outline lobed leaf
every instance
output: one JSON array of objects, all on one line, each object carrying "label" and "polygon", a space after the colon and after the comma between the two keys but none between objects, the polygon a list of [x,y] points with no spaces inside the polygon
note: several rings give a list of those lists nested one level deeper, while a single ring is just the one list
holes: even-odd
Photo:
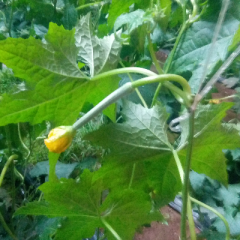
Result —
[{"label": "lobed leaf", "polygon": [[[150,213],[151,207],[151,203],[149,195],[143,192],[130,189],[117,192],[111,192],[101,206],[101,202],[103,187],[102,182],[99,178],[96,182],[93,178],[95,173],[90,173],[90,170],[85,170],[81,176],[79,183],[71,179],[61,179],[60,182],[48,182],[39,187],[42,190],[45,198],[48,203],[38,202],[29,203],[28,205],[17,210],[16,215],[22,214],[43,215],[50,217],[65,217],[60,228],[57,232],[56,239],[62,240],[67,239],[71,240],[91,237],[94,233],[95,229],[99,227],[105,227],[101,219],[103,219],[109,223],[124,239],[128,240],[132,239],[136,229],[143,224],[148,223],[154,220],[163,220],[159,212],[154,213]],[[105,233],[109,240],[114,239],[110,232],[106,229]]]},{"label": "lobed leaf", "polygon": [[176,194],[181,188],[181,183],[178,171],[171,152],[171,146],[168,141],[166,123],[168,116],[165,109],[160,106],[156,106],[151,109],[147,109],[133,103],[125,101],[122,114],[125,121],[120,124],[112,124],[102,127],[98,131],[88,134],[86,138],[94,143],[110,149],[111,153],[107,157],[104,162],[104,167],[100,169],[96,175],[96,178],[103,179],[105,185],[109,186],[113,189],[126,189],[129,185],[134,164],[135,164],[134,176],[132,184],[134,189],[143,189],[147,191],[155,191],[159,197],[158,204],[162,206],[172,200]]},{"label": "lobed leaf", "polygon": [[[223,103],[218,105],[199,105],[195,117],[196,118],[194,127],[195,129],[194,133],[194,137],[192,157],[192,169],[199,173],[203,173],[212,178],[217,180],[226,185],[228,181],[228,177],[226,167],[226,160],[223,151],[225,149],[233,149],[239,146],[239,136],[237,132],[234,128],[226,128],[221,124],[221,120],[225,115],[226,110],[232,106],[232,103]],[[186,142],[186,132],[188,132],[188,118],[182,122],[183,129],[183,133]],[[179,151],[179,155],[184,163],[185,160],[186,152],[186,148]]]}]

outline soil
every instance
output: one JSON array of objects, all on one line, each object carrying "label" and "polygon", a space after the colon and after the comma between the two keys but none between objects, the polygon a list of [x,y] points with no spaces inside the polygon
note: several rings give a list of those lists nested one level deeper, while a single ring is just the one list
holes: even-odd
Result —
[{"label": "soil", "polygon": [[[181,218],[180,214],[167,205],[160,210],[165,217],[168,223],[167,225],[163,223],[159,222],[152,222],[151,227],[144,227],[142,231],[142,233],[137,233],[135,236],[134,240],[179,240],[180,238],[180,226]],[[187,232],[188,239],[190,239],[190,234],[188,229]],[[199,229],[196,229],[196,232],[199,233]]]}]

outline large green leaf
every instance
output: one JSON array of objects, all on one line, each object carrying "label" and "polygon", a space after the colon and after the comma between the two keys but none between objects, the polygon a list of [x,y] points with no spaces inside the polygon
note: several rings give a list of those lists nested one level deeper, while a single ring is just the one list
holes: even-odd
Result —
[{"label": "large green leaf", "polygon": [[[194,93],[196,93],[200,86],[200,80],[203,74],[205,58],[206,60],[210,49],[214,31],[216,26],[216,20],[218,15],[218,11],[215,12],[211,12],[211,16],[209,16],[208,12],[204,15],[200,21],[194,23],[186,32],[183,36],[179,44],[171,66],[169,72],[187,76],[191,75],[189,82]],[[209,75],[219,62],[223,62],[227,57],[229,53],[228,49],[232,42],[235,34],[238,29],[240,21],[240,2],[235,0],[228,12],[223,23],[213,51],[211,57],[207,71]]]},{"label": "large green leaf", "polygon": [[[198,109],[195,116],[196,120],[195,126],[193,147],[192,158],[192,169],[199,173],[203,173],[212,178],[217,180],[226,185],[228,181],[227,177],[228,179],[226,168],[226,160],[224,156],[223,149],[233,149],[239,146],[239,136],[236,130],[232,128],[226,128],[221,124],[221,120],[225,115],[226,110],[230,108],[233,105],[230,103],[223,103],[219,105],[199,105]],[[187,118],[182,124],[183,131],[183,135],[186,137],[188,130]],[[184,163],[186,154],[186,148],[178,152]]]},{"label": "large green leaf", "polygon": [[[25,39],[9,39],[1,41],[0,50],[0,61],[13,69],[15,76],[24,79],[27,84],[27,90],[11,95],[5,95],[1,101],[0,114],[0,124],[5,125],[9,123],[28,122],[35,124],[42,122],[44,120],[49,120],[53,122],[57,125],[67,125],[74,124],[83,105],[87,100],[95,105],[118,87],[118,77],[111,77],[95,81],[88,81],[79,68],[76,61],[78,52],[86,45],[84,41],[78,42],[78,34],[74,30],[70,31],[51,23],[44,42],[33,38]],[[116,66],[121,46],[115,42],[113,35],[105,39],[99,40],[101,44],[96,48],[90,50],[90,52],[100,56],[94,66],[100,71],[108,70]],[[104,111],[114,122],[115,119],[115,104]],[[78,31],[83,32],[85,31],[78,26]],[[74,44],[77,42],[78,47]]]},{"label": "large green leaf", "polygon": [[[15,39],[9,38],[0,42],[0,61],[13,69],[15,76],[25,79],[30,89],[11,95],[5,95],[1,101],[0,114],[0,118],[1,126],[10,123],[25,122],[27,121],[33,124],[39,123],[45,120],[50,120],[58,124],[72,124],[76,119],[88,94],[91,83],[84,79],[83,75],[79,69],[76,61],[76,57],[78,49],[75,45],[74,30],[69,31],[52,23],[46,36],[46,43],[32,38],[26,39]],[[81,101],[78,99],[81,95]]]},{"label": "large green leaf", "polygon": [[85,16],[83,16],[76,27],[76,44],[80,49],[78,55],[80,59],[89,66],[91,78],[101,72],[107,71],[115,68],[117,65],[121,48],[121,44],[115,40],[114,33],[101,39],[94,35],[91,24],[91,17],[90,13]]},{"label": "large green leaf", "polygon": [[[161,220],[161,215],[158,213],[150,213],[151,209],[151,203],[149,195],[143,192],[137,191],[131,189],[110,193],[101,206],[102,191],[104,190],[102,185],[101,180],[95,181],[93,179],[94,174],[87,170],[86,169],[82,175],[79,183],[71,179],[61,179],[61,181],[57,183],[45,183],[40,188],[44,193],[44,197],[48,203],[38,203],[36,202],[30,203],[25,207],[19,209],[16,214],[21,214],[46,215],[49,217],[67,217],[62,223],[62,227],[57,231],[56,239],[62,240],[66,239],[73,240],[91,237],[97,227],[105,227],[101,220],[102,219],[108,222],[118,233],[124,239],[128,240],[132,239],[136,229],[143,224],[148,223],[154,220]],[[108,239],[114,239],[110,232],[106,231],[105,232]]]},{"label": "large green leaf", "polygon": [[130,102],[125,101],[123,107],[122,115],[125,120],[125,122],[121,124],[109,124],[99,129],[99,130],[88,135],[87,139],[94,141],[94,143],[101,145],[106,148],[110,148],[112,154],[122,156],[129,158],[136,158],[136,159],[140,156],[143,158],[157,154],[161,151],[170,151],[170,144],[168,140],[167,133],[167,127],[166,123],[168,115],[164,107],[159,106],[155,106],[151,109],[147,109],[143,107],[139,104],[134,104]]},{"label": "large green leaf", "polygon": [[[109,186],[113,189],[124,189],[128,188],[130,182],[133,169],[134,168],[134,176],[132,180],[132,185],[134,189],[143,189],[147,191],[154,191],[158,197],[157,201],[159,205],[165,204],[172,200],[176,194],[181,188],[181,183],[178,171],[170,149],[171,147],[167,137],[166,123],[168,116],[165,109],[160,106],[156,106],[151,109],[147,109],[135,104],[126,101],[123,106],[123,110],[122,114],[125,122],[120,124],[111,124],[103,127],[85,137],[93,143],[109,148],[111,152],[105,160],[103,166],[96,175],[96,177],[103,180],[105,185]],[[118,179],[113,177],[118,175]]]}]

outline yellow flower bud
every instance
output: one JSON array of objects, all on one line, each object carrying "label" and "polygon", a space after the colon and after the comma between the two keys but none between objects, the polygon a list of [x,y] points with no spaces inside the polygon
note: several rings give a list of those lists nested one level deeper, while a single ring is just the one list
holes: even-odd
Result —
[{"label": "yellow flower bud", "polygon": [[65,151],[71,144],[73,138],[75,134],[75,131],[72,126],[61,126],[51,130],[49,134],[47,139],[44,140],[45,145],[46,145],[50,152],[59,153],[61,153]]}]

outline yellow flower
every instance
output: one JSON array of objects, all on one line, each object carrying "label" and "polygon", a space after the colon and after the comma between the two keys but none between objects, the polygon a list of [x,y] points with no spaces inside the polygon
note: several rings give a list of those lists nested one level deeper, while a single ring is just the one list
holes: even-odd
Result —
[{"label": "yellow flower", "polygon": [[46,145],[50,152],[59,153],[61,153],[65,151],[71,144],[73,138],[75,134],[75,131],[72,126],[61,126],[51,130],[49,134],[47,139],[44,140],[45,145]]}]

